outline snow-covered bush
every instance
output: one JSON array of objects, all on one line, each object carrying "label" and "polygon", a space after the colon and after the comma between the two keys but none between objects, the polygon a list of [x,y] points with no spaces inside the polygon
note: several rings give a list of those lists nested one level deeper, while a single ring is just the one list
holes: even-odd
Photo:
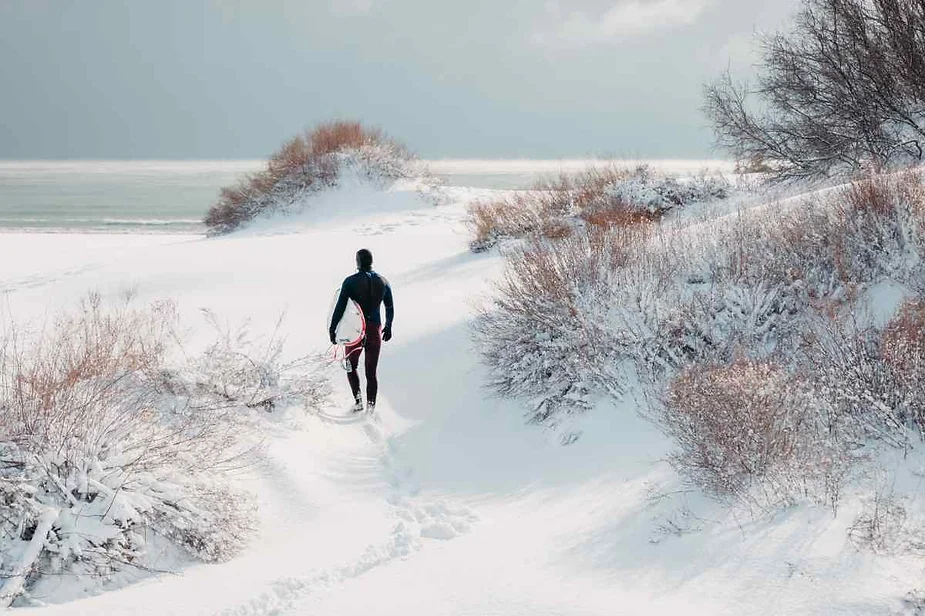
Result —
[{"label": "snow-covered bush", "polygon": [[[494,299],[476,325],[476,337],[498,393],[527,396],[533,420],[554,421],[557,413],[590,408],[595,396],[617,394],[640,382],[655,401],[665,400],[669,383],[687,370],[710,370],[711,381],[696,382],[705,389],[744,384],[722,371],[727,366],[775,366],[774,378],[794,379],[806,396],[786,404],[813,409],[806,418],[828,457],[818,463],[833,472],[813,480],[827,500],[837,493],[835,463],[846,449],[862,448],[873,438],[890,445],[906,446],[911,429],[922,430],[925,366],[917,334],[925,329],[925,311],[910,303],[884,330],[861,321],[880,285],[896,285],[913,294],[925,291],[925,270],[920,266],[925,252],[925,185],[915,172],[861,178],[853,184],[687,226],[575,227],[565,238],[506,244],[504,252],[508,267]],[[690,423],[686,442],[697,436],[707,445],[718,435],[706,424]],[[733,408],[739,398],[730,394],[728,416],[751,413],[750,407]],[[716,483],[693,471],[687,475],[717,494]],[[730,446],[750,447],[743,433],[730,432]],[[657,418],[666,408],[656,402],[652,415]],[[758,473],[757,484],[767,483],[767,474]]]},{"label": "snow-covered bush", "polygon": [[470,243],[470,249],[474,252],[482,252],[494,246],[500,239],[512,237],[526,237],[532,235],[539,235],[545,237],[562,237],[571,234],[571,227],[550,228],[548,234],[542,231],[551,219],[541,205],[542,201],[529,193],[517,192],[506,199],[495,201],[481,201],[470,204],[467,223],[474,237]]},{"label": "snow-covered bush", "polygon": [[915,285],[922,291],[919,263],[925,251],[925,184],[919,170],[908,170],[891,174],[872,175],[852,183],[845,193],[844,198],[836,203],[836,212],[845,229],[842,241],[850,263],[876,269],[880,275]]},{"label": "snow-covered bush", "polygon": [[844,438],[860,442],[867,438],[879,439],[893,445],[904,446],[907,441],[907,427],[911,425],[907,417],[907,400],[889,364],[885,362],[880,350],[879,332],[870,327],[863,326],[850,316],[826,315],[817,320],[804,350],[808,376],[812,378],[817,396],[827,403],[830,425],[839,429]]},{"label": "snow-covered bush", "polygon": [[688,178],[678,178],[656,173],[647,166],[641,166],[621,180],[608,185],[605,190],[606,194],[617,201],[628,203],[654,213],[663,213],[693,203],[726,199],[729,195],[732,188],[728,180],[721,176],[700,175]]},{"label": "snow-covered bush", "polygon": [[589,408],[589,395],[596,384],[606,386],[613,381],[611,333],[590,318],[593,313],[588,305],[607,299],[608,273],[625,265],[637,245],[646,241],[645,229],[624,228],[608,233],[592,226],[554,242],[545,238],[537,238],[519,247],[511,247],[504,276],[497,286],[495,298],[474,323],[474,330],[486,362],[493,368],[490,384],[500,395],[524,395],[531,400],[531,421],[546,421],[562,410]]},{"label": "snow-covered bush", "polygon": [[784,501],[798,495],[809,493],[830,502],[837,498],[839,478],[843,474],[847,458],[832,438],[816,409],[818,403],[807,386],[782,368],[771,363],[739,360],[724,365],[696,364],[685,369],[672,380],[667,391],[659,418],[664,429],[676,441],[677,448],[671,459],[680,473],[715,496],[754,499],[757,485],[763,497],[772,501]]},{"label": "snow-covered bush", "polygon": [[285,210],[309,193],[334,187],[347,169],[354,175],[375,183],[389,183],[400,179],[429,177],[406,148],[388,137],[379,129],[366,127],[356,122],[336,121],[319,125],[312,130],[293,138],[269,159],[265,170],[252,174],[234,186],[222,188],[218,202],[211,207],[204,221],[210,234],[225,234],[262,214]]},{"label": "snow-covered bush", "polygon": [[[30,334],[9,330],[0,339],[0,580],[0,604],[9,605],[30,585],[47,575],[95,576],[104,579],[127,567],[145,569],[151,542],[169,543],[203,561],[220,561],[231,557],[244,543],[253,526],[253,500],[230,485],[226,473],[257,445],[257,415],[246,407],[252,400],[275,401],[303,393],[301,389],[289,389],[274,351],[262,359],[245,340],[221,341],[200,356],[186,357],[179,345],[177,313],[169,302],[136,309],[131,303],[109,306],[97,296],[89,296],[75,313],[61,315],[48,330]],[[232,374],[244,382],[238,389],[228,389],[220,379]],[[312,404],[325,389],[316,381],[305,402]]]},{"label": "snow-covered bush", "polygon": [[589,168],[579,173],[563,175],[557,179],[539,181],[530,191],[519,191],[503,199],[474,202],[469,209],[469,225],[474,237],[469,246],[476,252],[486,250],[502,239],[540,236],[553,239],[564,237],[574,230],[588,225],[608,228],[631,226],[656,221],[672,209],[697,202],[728,198],[731,185],[724,179],[704,176],[680,179],[656,173],[644,165],[631,171],[614,166]]},{"label": "snow-covered bush", "polygon": [[848,315],[820,319],[812,331],[811,343],[805,347],[804,353],[820,398],[825,399],[833,414],[832,423],[842,425],[842,430],[849,429],[856,439],[868,438],[903,447],[908,446],[911,434],[925,434],[925,322],[925,303],[917,298],[905,302],[882,330],[860,324]]},{"label": "snow-covered bush", "polygon": [[897,419],[906,423],[912,422],[921,434],[925,436],[925,302],[921,299],[913,299],[905,302],[884,329],[880,342],[880,351],[883,360],[890,370],[899,396]]},{"label": "snow-covered bush", "polygon": [[895,475],[880,469],[873,478],[874,486],[870,493],[863,499],[861,509],[854,522],[848,530],[848,539],[858,549],[864,549],[880,555],[910,554],[925,555],[925,528],[920,507],[915,506],[915,498],[902,493],[895,484]]},{"label": "snow-covered bush", "polygon": [[177,370],[164,375],[164,380],[173,394],[181,394],[190,399],[194,407],[217,408],[247,408],[271,411],[278,407],[294,403],[310,409],[321,407],[331,392],[330,385],[322,373],[316,369],[316,359],[307,356],[283,361],[284,340],[280,335],[282,316],[269,340],[261,341],[253,339],[249,321],[245,322],[234,328],[220,322],[218,316],[209,309],[202,312],[216,339],[199,355]]}]

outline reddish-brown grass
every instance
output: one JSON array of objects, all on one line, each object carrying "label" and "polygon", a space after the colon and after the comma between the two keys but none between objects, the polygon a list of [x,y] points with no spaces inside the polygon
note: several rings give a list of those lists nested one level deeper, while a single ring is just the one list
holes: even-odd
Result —
[{"label": "reddish-brown grass", "polygon": [[863,212],[882,217],[890,217],[894,215],[897,204],[894,193],[895,181],[887,176],[879,175],[872,175],[852,182],[846,192],[842,208],[855,212]]},{"label": "reddish-brown grass", "polygon": [[622,208],[616,207],[612,209],[604,209],[589,211],[582,214],[581,218],[590,225],[598,227],[610,228],[615,227],[630,227],[655,222],[661,218],[659,214],[647,211],[634,209],[630,207]]},{"label": "reddish-brown grass", "polygon": [[839,217],[847,221],[865,219],[894,223],[902,216],[907,215],[920,227],[925,225],[925,184],[920,171],[916,169],[907,169],[896,173],[874,173],[853,181],[844,193],[844,198],[835,206]]},{"label": "reddish-brown grass", "polygon": [[669,432],[677,439],[680,449],[674,458],[678,467],[698,485],[719,496],[743,495],[754,481],[765,478],[773,469],[789,463],[796,457],[804,428],[800,404],[795,404],[786,371],[770,363],[741,360],[729,365],[694,365],[685,370],[671,382],[666,398],[662,421]]},{"label": "reddish-brown grass", "polygon": [[232,230],[253,217],[259,209],[253,201],[267,195],[284,179],[296,176],[303,187],[317,184],[331,184],[337,177],[337,162],[330,155],[340,152],[387,143],[399,156],[408,156],[407,150],[386,136],[381,129],[368,127],[354,121],[334,121],[322,124],[291,139],[270,157],[264,170],[251,174],[235,185],[221,189],[218,201],[211,208],[203,221],[212,233],[222,233]]},{"label": "reddish-brown grass", "polygon": [[921,434],[925,434],[925,300],[918,298],[905,301],[883,331],[880,340],[881,358],[889,368],[892,377],[891,388],[898,399],[899,413],[901,420],[914,422]]},{"label": "reddish-brown grass", "polygon": [[806,198],[795,209],[770,212],[765,216],[748,220],[734,230],[736,240],[728,258],[728,270],[733,276],[758,281],[763,280],[776,284],[800,283],[810,298],[828,303],[830,292],[838,297],[841,303],[849,302],[860,287],[879,276],[888,274],[889,259],[898,259],[911,248],[910,243],[917,242],[919,251],[925,247],[925,185],[917,172],[909,171],[892,174],[876,174],[857,179],[845,188]]},{"label": "reddish-brown grass", "polygon": [[[626,265],[636,251],[639,243],[647,240],[646,228],[637,227],[612,230],[596,227],[573,230],[568,226],[568,232],[560,231],[561,235],[551,231],[533,240],[524,250],[512,252],[508,257],[506,274],[497,289],[496,304],[502,310],[510,314],[525,317],[535,322],[551,325],[558,323],[556,314],[567,314],[572,318],[579,313],[575,303],[581,295],[593,290],[597,285],[604,284],[606,273]],[[553,242],[547,235],[553,234]]]},{"label": "reddish-brown grass", "polygon": [[914,299],[905,301],[883,331],[881,342],[882,355],[885,361],[895,369],[901,371],[906,371],[922,366],[925,361],[925,300],[919,299]]},{"label": "reddish-brown grass", "polygon": [[469,208],[469,226],[473,236],[472,247],[477,250],[490,246],[497,238],[537,236],[555,239],[569,236],[573,233],[572,223],[582,221],[588,225],[608,228],[637,225],[660,220],[661,213],[651,211],[637,204],[630,203],[610,193],[609,189],[630,176],[631,172],[614,167],[593,167],[579,173],[562,175],[558,178],[538,181],[531,190],[518,192],[499,200],[475,202]]}]

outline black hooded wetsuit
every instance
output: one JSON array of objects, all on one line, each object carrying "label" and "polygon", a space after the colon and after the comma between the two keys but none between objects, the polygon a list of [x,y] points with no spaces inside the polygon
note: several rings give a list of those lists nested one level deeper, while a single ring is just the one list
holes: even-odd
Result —
[{"label": "black hooded wetsuit", "polygon": [[394,314],[392,291],[387,280],[375,272],[361,270],[345,279],[332,317],[329,335],[333,339],[335,330],[345,311],[349,299],[357,302],[362,309],[366,323],[365,345],[362,341],[354,345],[347,345],[346,350],[351,366],[347,376],[354,398],[359,400],[360,388],[359,377],[357,373],[360,351],[365,353],[365,370],[367,382],[367,403],[375,404],[378,386],[376,373],[382,338],[380,305],[384,303],[386,315],[385,329],[390,331]]}]

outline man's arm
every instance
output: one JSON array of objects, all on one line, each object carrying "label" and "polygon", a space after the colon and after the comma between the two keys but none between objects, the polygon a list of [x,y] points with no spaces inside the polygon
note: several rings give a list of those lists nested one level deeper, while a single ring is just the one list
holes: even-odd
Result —
[{"label": "man's arm", "polygon": [[338,300],[335,306],[330,325],[329,334],[332,344],[336,344],[336,329],[346,309],[348,299],[347,286],[347,281],[345,280],[342,285]]},{"label": "man's arm", "polygon": [[390,285],[387,282],[386,284],[383,296],[383,302],[385,306],[386,320],[385,328],[391,329],[392,322],[394,317],[394,308],[392,290]]}]

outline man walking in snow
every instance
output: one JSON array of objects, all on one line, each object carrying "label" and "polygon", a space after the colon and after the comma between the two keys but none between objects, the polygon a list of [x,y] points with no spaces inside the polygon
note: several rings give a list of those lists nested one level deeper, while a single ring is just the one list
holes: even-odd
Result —
[{"label": "man walking in snow", "polygon": [[[378,388],[376,371],[380,352],[381,342],[390,340],[394,311],[391,287],[386,279],[372,270],[373,255],[368,249],[361,249],[356,254],[356,264],[358,271],[344,280],[332,317],[329,333],[332,344],[336,344],[336,329],[345,311],[348,300],[353,300],[361,307],[366,324],[366,334],[364,340],[347,346],[345,350],[349,363],[348,379],[355,402],[351,410],[359,413],[364,409],[358,372],[359,358],[362,351],[365,356],[366,396],[369,413],[374,412]],[[385,327],[381,326],[380,303],[385,305],[386,318]]]}]

